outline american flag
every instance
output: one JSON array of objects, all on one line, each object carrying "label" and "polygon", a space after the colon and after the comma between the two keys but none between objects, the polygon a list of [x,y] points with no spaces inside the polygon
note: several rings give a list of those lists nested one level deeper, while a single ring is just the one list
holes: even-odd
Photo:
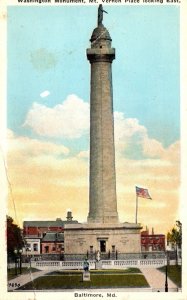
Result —
[{"label": "american flag", "polygon": [[136,195],[139,197],[150,199],[152,199],[149,194],[148,189],[141,188],[136,186]]}]

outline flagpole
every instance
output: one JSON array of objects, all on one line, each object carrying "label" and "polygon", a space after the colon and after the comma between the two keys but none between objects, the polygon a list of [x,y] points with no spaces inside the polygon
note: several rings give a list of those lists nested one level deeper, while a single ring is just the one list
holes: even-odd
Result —
[{"label": "flagpole", "polygon": [[138,195],[136,193],[136,218],[135,221],[137,225],[137,221],[138,207]]}]

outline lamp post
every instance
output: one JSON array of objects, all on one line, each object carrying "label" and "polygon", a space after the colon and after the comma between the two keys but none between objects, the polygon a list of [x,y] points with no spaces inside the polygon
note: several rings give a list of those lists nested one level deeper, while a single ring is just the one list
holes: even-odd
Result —
[{"label": "lamp post", "polygon": [[[15,258],[15,274],[17,277],[18,273],[18,269],[19,267],[19,273],[22,274],[22,258],[21,260],[22,249],[16,249],[14,250]],[[18,262],[19,262],[19,266],[18,267]],[[18,255],[19,253],[19,256]],[[19,260],[18,259],[19,257]]]},{"label": "lamp post", "polygon": [[28,259],[29,257],[29,265],[31,269],[31,254],[28,254],[28,252],[31,252],[31,247],[26,247],[26,254]]},{"label": "lamp post", "polygon": [[168,292],[168,252],[166,248],[166,262],[165,277],[165,292]]},{"label": "lamp post", "polygon": [[18,272],[17,271],[17,256],[18,250],[16,249],[14,250],[15,258],[15,273],[16,277]]},{"label": "lamp post", "polygon": [[22,255],[21,257],[23,250],[21,249],[19,249],[19,254],[20,264],[19,268],[20,270],[20,274],[22,274]]},{"label": "lamp post", "polygon": [[116,260],[118,260],[118,251],[116,249]]}]

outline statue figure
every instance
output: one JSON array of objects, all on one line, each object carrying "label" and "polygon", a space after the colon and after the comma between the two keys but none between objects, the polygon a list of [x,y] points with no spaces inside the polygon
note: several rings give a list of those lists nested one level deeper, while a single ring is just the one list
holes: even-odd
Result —
[{"label": "statue figure", "polygon": [[96,261],[99,262],[100,260],[100,251],[98,250],[96,254]]},{"label": "statue figure", "polygon": [[85,272],[89,271],[89,263],[87,259],[87,257],[84,261],[83,266],[83,268]]},{"label": "statue figure", "polygon": [[103,9],[102,3],[101,5],[100,3],[98,10],[98,26],[101,25],[102,25],[103,17],[103,12],[108,13],[104,10]]}]

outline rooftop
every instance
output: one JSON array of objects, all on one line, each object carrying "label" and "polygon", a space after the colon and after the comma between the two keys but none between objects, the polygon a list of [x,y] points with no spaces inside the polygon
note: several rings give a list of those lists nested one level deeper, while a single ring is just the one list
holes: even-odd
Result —
[{"label": "rooftop", "polygon": [[42,239],[42,242],[63,242],[64,240],[64,234],[62,233],[46,233]]},{"label": "rooftop", "polygon": [[79,222],[75,220],[62,220],[61,218],[57,218],[55,221],[50,220],[42,221],[24,221],[23,223],[23,227],[64,227],[65,224],[74,224]]}]

